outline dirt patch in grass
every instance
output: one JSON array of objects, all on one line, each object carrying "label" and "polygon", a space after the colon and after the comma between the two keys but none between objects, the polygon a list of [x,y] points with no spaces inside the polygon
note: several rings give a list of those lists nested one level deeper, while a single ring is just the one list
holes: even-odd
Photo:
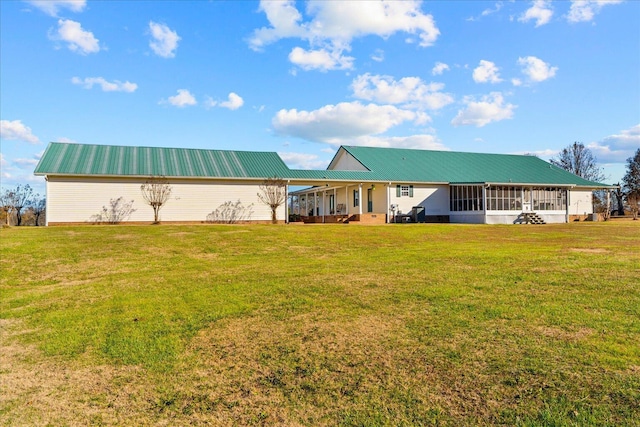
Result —
[{"label": "dirt patch in grass", "polygon": [[546,327],[539,327],[538,329],[541,334],[545,336],[562,340],[570,342],[575,342],[583,340],[591,336],[595,333],[595,330],[588,328],[581,328],[576,330],[570,331],[558,328],[545,326]]},{"label": "dirt patch in grass", "polygon": [[605,249],[601,248],[569,248],[569,251],[574,252],[584,253],[601,254],[609,252]]}]

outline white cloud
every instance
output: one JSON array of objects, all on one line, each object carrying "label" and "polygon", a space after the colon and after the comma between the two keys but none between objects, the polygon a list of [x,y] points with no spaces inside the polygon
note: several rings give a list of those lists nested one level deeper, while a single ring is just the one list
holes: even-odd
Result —
[{"label": "white cloud", "polygon": [[17,158],[13,160],[14,165],[15,164],[21,168],[35,168],[38,162],[38,159],[30,158]]},{"label": "white cloud", "polygon": [[58,29],[56,33],[50,31],[49,38],[55,41],[62,41],[67,43],[67,47],[72,51],[85,55],[91,53],[96,53],[100,51],[99,40],[89,31],[85,31],[79,22],[60,19],[58,22]]},{"label": "white cloud", "polygon": [[274,130],[281,135],[296,137],[311,141],[338,144],[359,137],[380,134],[407,121],[411,121],[420,124],[430,119],[422,113],[402,109],[389,105],[382,106],[374,104],[364,105],[358,102],[334,104],[328,105],[313,111],[299,111],[295,109],[287,110],[280,110],[272,120]]},{"label": "white cloud", "polygon": [[384,61],[384,51],[380,49],[376,49],[376,51],[371,55],[371,59],[377,62],[381,62]]},{"label": "white cloud", "polygon": [[0,138],[7,140],[15,140],[24,141],[33,144],[39,144],[40,142],[38,138],[32,132],[30,128],[26,126],[19,120],[15,120],[11,121],[7,120],[0,120]]},{"label": "white cloud", "polygon": [[498,92],[493,92],[488,95],[483,96],[479,102],[473,97],[469,96],[464,98],[463,102],[467,107],[463,110],[459,110],[457,116],[452,120],[451,124],[455,126],[468,125],[473,125],[477,127],[482,127],[492,122],[509,119],[513,116],[513,112],[516,107],[512,104],[505,104],[502,94]]},{"label": "white cloud", "polygon": [[522,71],[528,78],[532,82],[541,82],[555,76],[558,67],[552,67],[547,63],[536,57],[532,56],[520,57],[517,63],[523,67]]},{"label": "white cloud", "polygon": [[523,84],[521,79],[515,78],[514,77],[511,81],[514,87],[515,86],[521,86]]},{"label": "white cloud", "polygon": [[473,74],[473,80],[478,83],[484,83],[489,82],[494,84],[502,81],[499,75],[499,69],[493,62],[485,60],[481,60],[479,66],[474,69]]},{"label": "white cloud", "polygon": [[168,103],[174,106],[181,108],[188,106],[196,105],[197,103],[196,98],[186,89],[178,89],[178,94],[174,96],[170,96],[166,101],[164,100],[160,103]]},{"label": "white cloud", "polygon": [[[216,106],[232,110],[236,110],[243,106],[244,102],[243,98],[231,91],[228,96],[228,101],[219,102],[208,96],[206,98],[204,102],[205,107],[208,108],[214,107]],[[264,105],[258,109],[260,113],[264,109]]]},{"label": "white cloud", "polygon": [[626,130],[621,131],[620,133],[608,136],[599,141],[593,142],[586,145],[591,150],[599,162],[608,163],[624,163],[627,158],[631,157],[640,146],[640,123]]},{"label": "white cloud", "polygon": [[129,82],[130,81],[122,82],[116,80],[109,82],[102,77],[90,77],[82,79],[77,77],[73,77],[71,81],[74,84],[83,86],[86,89],[91,89],[95,85],[99,85],[103,91],[108,92],[114,91],[123,92],[134,92],[138,88],[137,84]]},{"label": "white cloud", "polygon": [[481,17],[485,17],[490,15],[496,13],[501,10],[503,6],[503,2],[499,1],[501,2],[496,2],[493,9],[490,8],[484,9],[478,17],[473,17],[473,16],[466,19],[468,21],[476,21],[480,20]]},{"label": "white cloud", "polygon": [[329,70],[344,69],[352,69],[354,57],[342,56],[343,50],[336,48],[331,51],[325,49],[311,50],[305,50],[299,47],[295,47],[289,54],[289,61],[306,71],[313,70],[317,70],[325,72]]},{"label": "white cloud", "polygon": [[444,71],[446,71],[450,69],[449,65],[445,63],[439,62],[437,62],[433,68],[432,71],[432,75],[442,75]]},{"label": "white cloud", "polygon": [[440,33],[431,15],[422,13],[420,0],[394,1],[387,0],[372,2],[351,2],[312,0],[307,2],[306,13],[309,18],[306,22],[293,0],[277,1],[261,0],[259,10],[265,13],[270,26],[255,30],[249,41],[249,46],[255,50],[262,50],[266,46],[285,38],[297,38],[309,42],[309,49],[297,48],[291,52],[288,59],[307,70],[351,69],[353,58],[343,56],[342,52],[349,51],[352,39],[372,35],[387,38],[396,33],[403,32],[417,36],[419,45],[425,47],[433,45]]},{"label": "white cloud", "polygon": [[592,21],[596,14],[606,5],[619,4],[624,0],[571,0],[571,6],[567,16],[567,20],[572,23],[585,22]]},{"label": "white cloud", "polygon": [[553,10],[550,5],[551,2],[548,0],[535,0],[530,8],[525,11],[518,19],[518,21],[523,22],[527,22],[531,20],[536,20],[535,28],[547,24],[550,20],[553,14]]},{"label": "white cloud", "polygon": [[166,58],[171,58],[175,57],[175,52],[178,46],[178,43],[181,39],[176,32],[172,30],[166,25],[150,21],[149,24],[149,28],[152,39],[149,43],[150,48],[159,56]]},{"label": "white cloud", "polygon": [[453,97],[449,94],[441,92],[444,87],[443,83],[426,83],[418,77],[404,77],[397,81],[390,76],[378,75],[372,75],[368,73],[359,76],[354,79],[351,86],[355,97],[366,100],[392,104],[404,104],[405,107],[418,108],[425,108],[435,110],[439,109],[453,102]]},{"label": "white cloud", "polygon": [[228,96],[228,101],[222,102],[220,103],[220,107],[227,108],[231,110],[236,110],[240,108],[244,103],[244,101],[240,96],[235,93],[231,92]]},{"label": "white cloud", "polygon": [[302,20],[302,16],[295,6],[295,0],[287,0],[285,1],[261,1],[259,7],[259,11],[264,12],[271,26],[270,28],[264,27],[254,31],[254,35],[249,41],[250,47],[255,50],[260,50],[265,46],[283,38],[295,37],[304,38],[307,30],[298,23]]},{"label": "white cloud", "polygon": [[57,17],[58,11],[62,9],[67,9],[73,12],[81,12],[85,8],[86,4],[86,0],[27,0],[27,4],[28,3],[36,7],[51,16]]},{"label": "white cloud", "polygon": [[319,159],[317,155],[305,153],[285,152],[278,152],[278,154],[287,165],[288,166],[293,169],[302,169],[306,170],[313,169],[325,169],[329,162],[323,159]]}]

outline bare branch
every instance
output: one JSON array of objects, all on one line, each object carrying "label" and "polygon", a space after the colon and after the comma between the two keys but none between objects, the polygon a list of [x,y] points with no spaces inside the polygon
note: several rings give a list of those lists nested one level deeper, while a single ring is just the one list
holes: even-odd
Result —
[{"label": "bare branch", "polygon": [[286,202],[286,182],[282,179],[275,176],[267,179],[258,187],[260,191],[257,195],[260,201],[264,204],[270,207],[272,215],[272,223],[277,223],[277,209]]},{"label": "bare branch", "polygon": [[141,185],[141,189],[143,197],[146,203],[151,206],[154,212],[154,224],[159,223],[159,212],[169,199],[172,192],[172,187],[169,182],[165,177],[150,177],[145,183]]}]

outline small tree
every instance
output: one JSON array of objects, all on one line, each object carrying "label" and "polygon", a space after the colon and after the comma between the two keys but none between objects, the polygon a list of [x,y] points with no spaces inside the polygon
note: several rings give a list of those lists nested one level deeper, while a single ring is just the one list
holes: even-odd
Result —
[{"label": "small tree", "polygon": [[7,225],[9,225],[9,219],[12,213],[15,213],[16,219],[16,225],[20,226],[22,222],[22,210],[30,204],[33,193],[32,189],[28,184],[24,186],[19,184],[14,190],[6,190],[2,197],[2,204],[7,213]]},{"label": "small tree", "polygon": [[165,177],[150,177],[145,183],[141,185],[141,189],[144,200],[148,204],[153,208],[154,216],[154,224],[159,224],[159,212],[169,199],[172,192],[172,187],[169,182]]},{"label": "small tree", "polygon": [[110,199],[109,207],[103,206],[101,211],[97,214],[92,216],[92,221],[98,223],[118,224],[123,221],[128,219],[136,209],[132,208],[134,201],[124,202],[123,196],[116,199]]},{"label": "small tree", "polygon": [[271,217],[272,223],[277,223],[277,209],[286,202],[286,182],[282,179],[275,176],[267,179],[258,187],[260,191],[257,195],[260,201],[271,208]]}]

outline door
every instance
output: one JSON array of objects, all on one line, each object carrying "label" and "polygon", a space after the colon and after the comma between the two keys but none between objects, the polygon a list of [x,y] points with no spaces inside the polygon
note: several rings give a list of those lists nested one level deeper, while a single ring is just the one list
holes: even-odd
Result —
[{"label": "door", "polygon": [[335,215],[335,197],[333,194],[329,196],[329,205],[330,215]]},{"label": "door", "polygon": [[524,212],[529,212],[533,209],[530,208],[532,207],[531,202],[531,189],[529,188],[524,188],[523,191],[523,203],[522,207]]},{"label": "door", "polygon": [[371,213],[372,211],[373,213],[373,192],[372,188],[368,188],[370,189],[367,189],[367,212]]}]

